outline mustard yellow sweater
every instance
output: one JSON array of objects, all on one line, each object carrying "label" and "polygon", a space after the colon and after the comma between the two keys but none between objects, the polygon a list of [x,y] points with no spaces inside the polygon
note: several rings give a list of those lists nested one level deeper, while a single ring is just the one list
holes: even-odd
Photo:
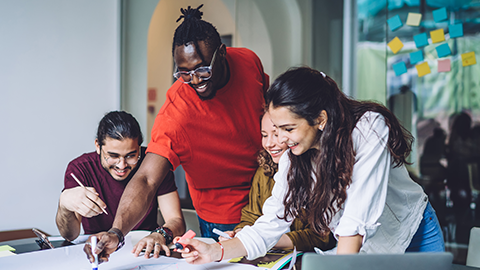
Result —
[{"label": "mustard yellow sweater", "polygon": [[[275,182],[272,177],[266,176],[263,171],[263,168],[259,167],[256,172],[253,179],[251,189],[249,195],[249,202],[242,210],[241,222],[235,227],[235,230],[243,227],[247,225],[253,225],[257,218],[259,218],[262,214],[262,209],[264,202],[270,197]],[[335,240],[329,233],[329,236],[324,238],[316,234],[313,230],[309,228],[310,226],[303,223],[298,219],[295,219],[290,228],[290,232],[286,233],[298,251],[313,251],[313,247],[317,247],[324,250],[332,249],[335,245]]]}]

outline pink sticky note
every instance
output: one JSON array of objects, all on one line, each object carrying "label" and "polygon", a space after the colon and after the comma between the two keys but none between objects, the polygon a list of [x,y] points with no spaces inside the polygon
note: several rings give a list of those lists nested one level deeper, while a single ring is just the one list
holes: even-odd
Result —
[{"label": "pink sticky note", "polygon": [[451,71],[451,64],[450,59],[445,59],[443,60],[438,60],[438,72],[447,72]]}]

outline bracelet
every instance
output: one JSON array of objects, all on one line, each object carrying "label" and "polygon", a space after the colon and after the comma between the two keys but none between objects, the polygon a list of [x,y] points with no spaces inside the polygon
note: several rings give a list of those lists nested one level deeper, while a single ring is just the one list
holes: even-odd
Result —
[{"label": "bracelet", "polygon": [[118,243],[116,251],[120,249],[120,248],[124,246],[125,242],[123,233],[119,229],[115,228],[111,228],[108,232],[108,233],[112,233],[116,235],[118,238],[119,243]]},{"label": "bracelet", "polygon": [[173,239],[173,233],[169,228],[165,227],[161,226],[163,227],[158,227],[158,228],[151,232],[152,233],[156,232],[159,233],[165,238],[166,244],[167,245],[171,243],[172,243]]},{"label": "bracelet", "polygon": [[223,260],[224,254],[224,248],[222,244],[220,243],[222,242],[216,242],[220,245],[222,253],[221,258],[217,261],[215,262],[219,262]]}]

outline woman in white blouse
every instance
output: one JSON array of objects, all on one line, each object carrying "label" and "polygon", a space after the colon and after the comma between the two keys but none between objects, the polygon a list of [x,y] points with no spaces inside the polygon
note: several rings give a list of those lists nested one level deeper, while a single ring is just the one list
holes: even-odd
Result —
[{"label": "woman in white blouse", "polygon": [[[444,252],[443,236],[435,213],[421,187],[411,180],[405,167],[413,139],[410,133],[403,128],[393,114],[383,106],[375,103],[355,101],[345,96],[334,81],[323,73],[306,67],[289,70],[277,78],[267,93],[266,100],[271,118],[278,131],[279,141],[286,143],[290,149],[280,158],[279,169],[274,178],[276,182],[271,195],[263,207],[264,215],[258,219],[253,226],[246,227],[231,240],[209,245],[193,240],[181,241],[190,246],[181,254],[191,263],[202,263],[246,255],[249,260],[264,255],[288,228],[293,218],[298,217],[306,219],[318,234],[324,234],[331,231],[338,240],[337,254],[363,253]],[[300,217],[301,209],[305,209],[305,216]]]}]

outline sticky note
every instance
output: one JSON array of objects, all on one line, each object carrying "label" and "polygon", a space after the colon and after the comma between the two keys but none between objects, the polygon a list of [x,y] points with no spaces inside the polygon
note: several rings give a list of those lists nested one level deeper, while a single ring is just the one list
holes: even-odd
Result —
[{"label": "sticky note", "polygon": [[390,48],[395,55],[403,46],[403,44],[398,37],[396,37],[393,39],[387,44]]},{"label": "sticky note", "polygon": [[436,29],[438,30],[430,31],[430,35],[432,40],[432,43],[436,43],[440,42],[445,41],[444,30],[442,29]]},{"label": "sticky note", "polygon": [[410,26],[419,26],[420,22],[421,22],[422,14],[418,13],[408,13],[406,24]]},{"label": "sticky note", "polygon": [[451,70],[451,64],[450,59],[445,59],[443,60],[438,60],[438,72],[447,72]]},{"label": "sticky note", "polygon": [[417,48],[421,48],[429,44],[428,41],[428,37],[426,33],[422,33],[414,36],[414,41],[416,45]]},{"label": "sticky note", "polygon": [[475,52],[472,52],[474,51],[462,54],[461,53],[462,61],[462,65],[464,66],[468,66],[476,64],[476,61]]},{"label": "sticky note", "polygon": [[407,72],[407,68],[405,62],[400,62],[398,63],[392,65],[392,66],[396,75],[396,76],[400,76],[400,75],[405,73]]},{"label": "sticky note", "polygon": [[394,31],[403,26],[403,24],[399,16],[400,15],[397,15],[387,20],[387,22],[391,31]]},{"label": "sticky note", "polygon": [[428,64],[428,62],[424,62],[424,63],[416,65],[417,72],[419,77],[422,77],[430,73],[431,73],[430,68]]},{"label": "sticky note", "polygon": [[424,60],[423,52],[421,50],[414,52],[410,53],[410,64],[414,65]]},{"label": "sticky note", "polygon": [[451,54],[451,51],[447,42],[436,47],[436,49],[438,57],[443,57],[447,56]]},{"label": "sticky note", "polygon": [[432,12],[433,16],[435,22],[441,22],[447,19],[447,10],[444,6],[444,8],[442,8],[435,10]]},{"label": "sticky note", "polygon": [[0,246],[0,251],[16,251],[16,249],[8,245],[4,245]]},{"label": "sticky note", "polygon": [[461,24],[449,25],[449,32],[450,38],[455,38],[464,36],[463,35],[463,24],[459,23]]}]

